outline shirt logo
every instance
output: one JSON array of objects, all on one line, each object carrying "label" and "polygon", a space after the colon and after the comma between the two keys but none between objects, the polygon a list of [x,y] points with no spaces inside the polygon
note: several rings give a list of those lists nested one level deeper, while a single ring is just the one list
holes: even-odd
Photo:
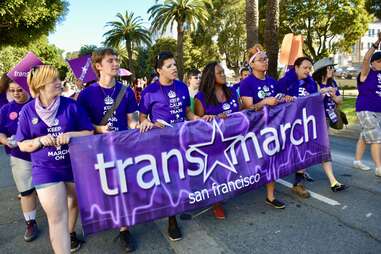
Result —
[{"label": "shirt logo", "polygon": [[17,119],[18,115],[18,113],[16,112],[11,112],[9,115],[9,119],[12,120],[13,120]]},{"label": "shirt logo", "polygon": [[110,96],[108,95],[104,100],[105,105],[112,105],[114,103],[114,99]]},{"label": "shirt logo", "polygon": [[230,109],[230,105],[228,103],[224,103],[222,107],[223,107],[223,110],[229,110]]},{"label": "shirt logo", "polygon": [[38,118],[36,117],[35,116],[32,120],[32,124],[35,125],[38,123]]},{"label": "shirt logo", "polygon": [[171,98],[175,98],[176,97],[176,93],[175,92],[171,90],[170,92],[169,90],[168,97]]}]

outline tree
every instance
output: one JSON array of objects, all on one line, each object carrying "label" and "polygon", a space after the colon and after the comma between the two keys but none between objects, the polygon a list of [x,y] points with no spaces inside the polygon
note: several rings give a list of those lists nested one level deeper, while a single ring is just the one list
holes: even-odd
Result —
[{"label": "tree", "polygon": [[381,19],[381,0],[367,0],[366,3],[366,7],[367,11],[371,14],[373,14],[379,19]]},{"label": "tree", "polygon": [[288,18],[283,18],[282,25],[289,32],[296,34],[301,34],[305,37],[304,44],[304,53],[316,60],[339,51],[344,52],[349,52],[358,39],[366,32],[371,16],[366,12],[364,0],[319,0],[315,1],[293,0],[284,0],[284,15]]},{"label": "tree", "polygon": [[177,55],[178,75],[179,79],[183,80],[184,62],[184,51],[183,47],[184,31],[189,30],[194,31],[198,24],[204,25],[209,16],[205,6],[211,5],[211,0],[165,0],[163,4],[157,4],[151,7],[148,11],[150,14],[150,18],[153,31],[160,31],[162,34],[170,25],[171,31],[175,22],[177,25]]},{"label": "tree", "polygon": [[155,70],[154,69],[155,57],[162,51],[169,51],[174,52],[176,58],[176,51],[177,45],[176,40],[172,38],[163,37],[156,40],[156,43],[149,48],[148,53],[148,62],[151,69],[151,72]]},{"label": "tree", "polygon": [[267,51],[269,59],[269,68],[268,72],[271,77],[277,78],[278,74],[277,73],[277,67],[279,47],[278,42],[279,18],[279,4],[280,0],[267,0],[266,22],[264,38],[264,45]]},{"label": "tree", "polygon": [[67,66],[62,56],[63,50],[59,49],[54,45],[48,43],[47,36],[43,36],[35,41],[24,47],[19,47],[7,46],[3,47],[0,51],[0,72],[5,73],[9,71],[25,56],[28,51],[32,51],[40,58],[43,63],[55,66],[60,72],[61,78],[65,77],[68,70]]},{"label": "tree", "polygon": [[97,46],[95,45],[85,45],[81,46],[81,47],[79,51],[78,56],[78,57],[86,55],[91,55],[97,48]]},{"label": "tree", "polygon": [[257,43],[258,43],[258,31],[259,21],[258,4],[258,0],[246,0],[246,5],[245,10],[246,14],[245,19],[246,17],[246,31],[247,35],[246,48],[248,49],[252,47]]},{"label": "tree", "polygon": [[135,17],[133,12],[130,13],[126,10],[124,17],[120,12],[116,15],[118,20],[116,21],[109,22],[105,25],[112,28],[103,35],[106,37],[105,44],[112,47],[118,47],[120,43],[124,42],[125,44],[128,56],[128,69],[133,73],[135,73],[132,63],[133,51],[137,47],[143,44],[147,45],[151,45],[150,33],[143,27],[142,22],[142,18],[139,16]]},{"label": "tree", "polygon": [[54,30],[56,23],[62,21],[68,10],[68,2],[63,0],[41,0],[37,1],[33,0],[4,0],[0,2],[0,48],[8,45],[19,46],[23,46],[27,45],[32,41],[41,37],[41,35],[45,35]]}]

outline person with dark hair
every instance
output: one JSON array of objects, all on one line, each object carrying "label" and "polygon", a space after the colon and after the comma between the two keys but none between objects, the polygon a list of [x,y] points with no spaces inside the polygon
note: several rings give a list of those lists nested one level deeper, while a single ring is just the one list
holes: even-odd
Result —
[{"label": "person with dark hair", "polygon": [[27,226],[24,235],[24,240],[28,242],[34,240],[38,234],[38,229],[36,221],[36,215],[37,199],[35,189],[32,180],[32,167],[30,155],[29,153],[21,152],[17,145],[15,138],[20,112],[24,105],[30,101],[30,95],[18,84],[9,79],[7,84],[4,84],[9,88],[9,92],[13,100],[13,101],[6,104],[0,109],[0,144],[3,144],[7,148],[7,152],[10,156],[10,165],[12,170],[12,174],[18,191],[20,195],[21,207],[25,220]]},{"label": "person with dark hair", "polygon": [[[78,97],[78,102],[85,110],[89,116],[91,121],[95,128],[95,133],[98,134],[108,133],[114,131],[121,131],[138,127],[137,123],[134,119],[134,114],[138,109],[138,107],[133,90],[129,87],[124,86],[121,82],[116,81],[119,71],[119,59],[117,54],[112,48],[101,48],[93,52],[92,59],[94,69],[98,77],[98,82],[92,84],[85,89],[81,91]],[[119,231],[119,238],[121,247],[127,252],[135,250],[134,241],[127,227],[122,227]]]},{"label": "person with dark hair", "polygon": [[314,65],[314,72],[312,76],[319,86],[321,92],[324,96],[324,107],[327,121],[328,125],[336,129],[343,129],[343,121],[341,117],[340,113],[337,107],[344,101],[341,95],[337,84],[334,78],[334,74],[335,70],[333,61],[329,58],[324,58],[317,61]]},{"label": "person with dark hair", "polygon": [[[290,97],[285,97],[281,99],[276,97],[279,94],[277,81],[266,74],[268,67],[268,58],[266,52],[264,52],[262,46],[258,44],[249,50],[249,60],[248,62],[252,70],[248,77],[242,80],[240,86],[240,94],[244,110],[245,109],[249,109],[259,111],[265,106],[274,106],[283,101],[290,101]],[[284,209],[285,205],[282,201],[275,198],[275,182],[271,182],[266,185],[267,195],[265,202],[272,207],[280,209]]]},{"label": "person with dark hair", "polygon": [[381,41],[381,32],[379,32],[377,40],[368,51],[365,55],[361,69],[360,74],[357,79],[357,86],[359,93],[356,102],[356,112],[362,128],[361,137],[365,142],[371,146],[371,152],[372,158],[375,164],[375,175],[381,177],[381,51],[374,52],[379,48]]},{"label": "person with dark hair", "polygon": [[7,92],[9,85],[12,81],[7,75],[5,72],[1,77],[0,82],[0,108],[4,105],[8,103],[7,94]]},{"label": "person with dark hair", "polygon": [[[172,53],[168,51],[163,51],[158,54],[155,59],[155,69],[158,76],[158,80],[150,84],[143,90],[139,107],[140,115],[139,114],[140,129],[141,133],[149,130],[155,126],[160,128],[189,120],[193,120],[200,119],[190,110],[190,95],[187,87],[183,82],[176,80],[177,76],[177,69],[176,62]],[[182,239],[182,234],[177,224],[176,216],[170,216],[168,219],[168,236],[170,240],[175,241]]]},{"label": "person with dark hair", "polygon": [[240,81],[237,83],[233,85],[233,88],[238,92],[236,93],[240,94],[240,85],[242,80],[246,78],[246,77],[250,75],[250,71],[249,67],[243,66],[245,67],[240,68],[239,73]]},{"label": "person with dark hair", "polygon": [[187,73],[187,83],[191,101],[191,109],[193,113],[194,111],[195,105],[194,96],[198,93],[201,79],[201,72],[197,69],[193,69]]},{"label": "person with dark hair", "polygon": [[[312,70],[313,62],[310,58],[306,57],[300,57],[295,60],[294,64],[294,68],[288,71],[279,81],[281,91],[290,96],[297,97],[303,97],[318,92],[317,84],[313,79],[310,74]],[[295,179],[293,184],[292,191],[302,198],[309,198],[310,194],[305,188],[303,182],[304,178],[308,180],[313,181],[305,171],[306,170],[298,170],[295,175]],[[334,175],[331,161],[326,161],[322,163],[325,172],[330,182],[331,191],[336,192],[344,190],[347,188],[344,184],[339,183],[336,179]]]},{"label": "person with dark hair", "polygon": [[[226,78],[223,67],[217,62],[208,63],[203,70],[201,78],[200,91],[195,96],[195,114],[207,120],[211,120],[214,117],[226,118],[228,114],[239,111],[239,100],[238,95],[235,89],[228,88],[226,84]],[[225,213],[220,202],[213,205],[213,213],[216,219],[225,219]]]}]

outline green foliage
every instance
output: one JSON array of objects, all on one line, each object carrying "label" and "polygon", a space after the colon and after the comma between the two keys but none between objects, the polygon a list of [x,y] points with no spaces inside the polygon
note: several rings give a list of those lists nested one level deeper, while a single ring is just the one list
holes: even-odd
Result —
[{"label": "green foliage", "polygon": [[148,51],[148,63],[149,67],[153,72],[154,68],[155,58],[161,51],[171,51],[175,56],[176,58],[176,40],[172,38],[164,37],[157,39],[155,43],[155,44],[150,47]]},{"label": "green foliage", "polygon": [[372,14],[379,19],[381,19],[381,0],[367,0],[365,6],[366,4],[366,8],[369,13]]},{"label": "green foliage", "polygon": [[41,0],[37,1],[33,0],[4,0],[0,2],[0,48],[9,45],[16,46],[23,46],[27,45],[32,41],[38,39],[41,35],[45,35],[54,30],[56,23],[62,21],[68,10],[68,2],[63,0]]},{"label": "green foliage", "polygon": [[296,34],[303,34],[305,41],[304,53],[316,60],[339,51],[344,52],[349,52],[357,40],[366,32],[371,16],[366,12],[364,0],[319,0],[315,1],[293,0],[284,0],[281,9],[281,29],[285,32],[292,32]]},{"label": "green foliage", "polygon": [[81,46],[81,47],[79,51],[78,56],[78,57],[86,55],[91,55],[97,48],[97,46],[95,45],[85,45]]},{"label": "green foliage", "polygon": [[2,73],[10,71],[27,53],[29,51],[34,52],[42,61],[45,64],[53,65],[60,71],[61,77],[65,76],[68,70],[68,68],[62,56],[63,51],[54,45],[48,43],[48,40],[46,36],[41,37],[27,46],[23,47],[17,47],[7,46],[0,50],[0,72]]}]

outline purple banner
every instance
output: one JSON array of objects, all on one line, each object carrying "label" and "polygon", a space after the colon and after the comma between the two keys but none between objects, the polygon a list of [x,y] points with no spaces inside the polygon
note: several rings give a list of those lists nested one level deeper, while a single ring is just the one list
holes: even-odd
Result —
[{"label": "purple banner", "polygon": [[38,65],[42,65],[42,61],[32,52],[28,52],[26,56],[9,72],[8,71],[7,76],[18,84],[26,91],[29,93],[29,88],[27,82],[27,76],[32,67],[34,67]]},{"label": "purple banner", "polygon": [[85,83],[91,81],[97,80],[96,74],[92,66],[91,56],[90,55],[86,55],[81,57],[69,60],[68,59],[68,63],[74,74],[76,78],[80,80]]},{"label": "purple banner", "polygon": [[290,174],[299,169],[303,169],[331,158],[326,124],[321,95],[314,95],[309,97],[297,99],[294,103],[280,105],[270,109],[266,108],[261,112],[245,111],[232,114],[225,120],[217,119],[209,123],[202,120],[182,123],[162,129],[155,129],[142,134],[135,130],[72,139],[70,146],[70,152],[78,196],[82,222],[85,234],[93,233],[103,230],[141,223],[203,207],[231,198],[241,193],[249,191]]}]

